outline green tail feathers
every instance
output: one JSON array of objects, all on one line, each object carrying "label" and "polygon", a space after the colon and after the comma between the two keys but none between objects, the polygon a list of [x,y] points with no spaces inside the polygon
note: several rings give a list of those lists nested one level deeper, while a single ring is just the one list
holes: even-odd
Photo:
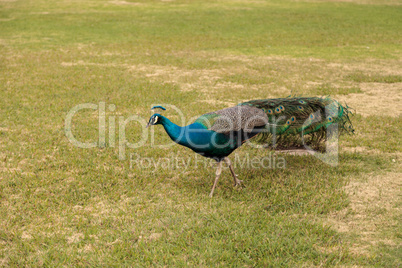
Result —
[{"label": "green tail feathers", "polygon": [[259,135],[259,142],[269,142],[273,137],[276,139],[275,146],[281,148],[300,147],[300,142],[304,143],[308,139],[308,143],[314,147],[319,148],[322,143],[327,137],[327,128],[336,123],[339,135],[344,132],[353,134],[354,130],[349,117],[351,114],[350,109],[347,105],[343,106],[335,100],[328,97],[287,97],[289,98],[268,99],[254,100],[242,103],[238,105],[246,105],[256,107],[265,111],[269,119],[269,124],[267,124],[265,132]]}]

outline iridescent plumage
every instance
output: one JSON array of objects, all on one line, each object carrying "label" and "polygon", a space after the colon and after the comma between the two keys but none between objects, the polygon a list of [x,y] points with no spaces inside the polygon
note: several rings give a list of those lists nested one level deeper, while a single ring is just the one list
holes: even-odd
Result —
[{"label": "iridescent plumage", "polygon": [[309,142],[317,146],[327,138],[327,130],[329,126],[337,124],[339,133],[354,131],[349,118],[350,113],[349,107],[341,105],[336,101],[328,97],[321,98],[317,97],[303,98],[290,97],[286,98],[254,100],[238,104],[237,106],[224,109],[202,115],[191,124],[183,127],[178,126],[165,117],[159,114],[151,115],[148,125],[162,124],[172,140],[181,145],[185,146],[206,157],[215,159],[218,163],[215,182],[210,194],[211,198],[220,174],[222,161],[227,162],[234,178],[235,185],[240,185],[242,181],[238,180],[227,156],[249,139],[255,140],[283,149],[303,146],[306,141],[306,137],[310,137]]}]

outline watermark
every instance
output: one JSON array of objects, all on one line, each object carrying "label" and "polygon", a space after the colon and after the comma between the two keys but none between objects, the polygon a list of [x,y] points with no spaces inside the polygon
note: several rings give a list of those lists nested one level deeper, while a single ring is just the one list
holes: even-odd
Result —
[{"label": "watermark", "polygon": [[[216,167],[216,161],[213,159],[203,157],[197,154],[193,154],[190,156],[186,157],[179,154],[169,154],[168,156],[160,158],[150,157],[143,157],[137,153],[131,153],[129,161],[130,163],[130,169],[145,169],[154,171],[167,170],[177,170],[180,174],[190,169],[205,168]],[[249,154],[239,155],[238,153],[234,153],[234,159],[231,163],[234,168],[257,169],[286,169],[286,161],[284,157],[271,152],[262,157],[252,156]],[[228,166],[224,165],[223,168],[229,168]]]},{"label": "watermark", "polygon": [[[67,113],[65,121],[65,134],[69,141],[75,146],[79,148],[91,148],[98,147],[102,148],[106,147],[106,125],[108,125],[108,146],[114,148],[116,145],[116,127],[118,130],[118,144],[119,160],[126,160],[126,148],[135,149],[145,145],[148,138],[148,130],[146,126],[147,121],[143,118],[137,115],[131,115],[126,118],[123,116],[118,116],[118,125],[116,126],[116,115],[110,115],[106,116],[106,111],[110,112],[114,112],[117,107],[113,104],[108,105],[108,109],[106,109],[106,102],[100,102],[99,104],[87,103],[77,105],[74,107]],[[98,141],[84,142],[77,140],[72,132],[72,127],[74,115],[86,109],[98,110]],[[141,132],[140,140],[136,142],[129,142],[126,138],[127,125],[131,122],[138,122],[142,129]]]},{"label": "watermark", "polygon": [[[151,107],[168,107],[170,116],[181,126],[187,126],[193,123],[196,119],[201,120],[203,124],[215,131],[208,132],[203,128],[178,127],[175,123],[165,128],[171,138],[167,143],[155,138],[155,127],[147,128],[147,125],[160,124],[160,118],[153,111],[145,118],[139,115],[117,116],[117,105],[100,102],[78,104],[70,109],[65,118],[65,134],[68,140],[76,147],[86,149],[97,147],[102,148],[107,147],[118,148],[118,160],[126,160],[129,155],[130,167],[137,166],[143,168],[174,168],[178,166],[185,168],[190,165],[192,160],[196,165],[201,160],[197,158],[169,157],[156,159],[150,158],[144,158],[131,151],[144,146],[149,146],[157,148],[167,148],[177,143],[201,151],[212,147],[216,149],[236,148],[243,144],[257,148],[265,147],[249,141],[249,137],[256,135],[256,131],[270,133],[272,140],[271,144],[275,145],[276,135],[285,132],[292,123],[292,118],[287,119],[279,113],[275,116],[270,116],[268,120],[264,113],[251,115],[246,114],[247,108],[243,106],[237,106],[239,115],[235,117],[223,114],[219,118],[219,124],[212,124],[213,120],[208,120],[208,117],[201,118],[195,117],[187,119],[184,114],[177,106],[169,104],[152,104]],[[325,129],[327,138],[324,152],[319,152],[312,149],[303,140],[303,145],[308,152],[325,163],[335,167],[338,163],[338,123],[331,123]],[[79,141],[73,133],[73,124],[80,123],[74,120],[75,116],[87,110],[95,111],[97,115],[98,135],[90,142]],[[320,122],[322,117],[328,118],[336,115],[337,107],[329,105],[325,107],[325,112],[317,111],[308,118],[301,127],[303,134],[308,134],[309,126],[316,122]],[[273,158],[252,159],[248,158],[247,162],[242,162],[238,158],[238,165],[242,164],[252,168],[281,168],[271,163]],[[129,131],[137,133],[135,140],[128,141],[126,134]],[[252,128],[256,122],[266,127],[256,130]],[[222,138],[222,134],[230,138]],[[195,155],[201,159],[205,158]],[[127,149],[131,149],[128,153]]]}]

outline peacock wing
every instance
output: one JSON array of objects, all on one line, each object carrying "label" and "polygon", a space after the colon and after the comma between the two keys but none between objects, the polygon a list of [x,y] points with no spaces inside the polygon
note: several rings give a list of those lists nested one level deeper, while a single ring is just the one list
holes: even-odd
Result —
[{"label": "peacock wing", "polygon": [[207,129],[220,133],[228,133],[232,131],[238,131],[242,130],[246,132],[250,132],[256,127],[260,127],[266,125],[268,122],[268,117],[263,110],[250,106],[236,106],[234,107],[226,108],[221,110],[206,114],[197,119],[196,122],[203,124]]}]

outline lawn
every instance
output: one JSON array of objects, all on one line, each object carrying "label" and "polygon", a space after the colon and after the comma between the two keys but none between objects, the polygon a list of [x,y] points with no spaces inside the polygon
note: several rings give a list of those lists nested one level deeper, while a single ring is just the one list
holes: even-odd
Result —
[{"label": "lawn", "polygon": [[[313,1],[245,1],[194,1],[20,0],[0,0],[0,266],[146,266],[345,267],[397,267],[401,265],[401,204],[402,168],[401,164],[402,30],[402,3],[397,0]],[[212,199],[208,197],[215,175],[215,166],[186,148],[172,144],[161,126],[145,129],[153,105],[159,104],[168,108],[163,114],[179,125],[190,123],[196,116],[254,99],[286,97],[290,95],[303,96],[330,96],[355,109],[352,119],[356,132],[339,138],[339,157],[337,166],[328,165],[311,155],[285,153],[244,145],[231,155],[237,173],[247,186],[233,188],[230,172],[225,168]],[[250,165],[253,160],[265,160],[266,166]],[[72,141],[69,132],[81,145]]]}]

